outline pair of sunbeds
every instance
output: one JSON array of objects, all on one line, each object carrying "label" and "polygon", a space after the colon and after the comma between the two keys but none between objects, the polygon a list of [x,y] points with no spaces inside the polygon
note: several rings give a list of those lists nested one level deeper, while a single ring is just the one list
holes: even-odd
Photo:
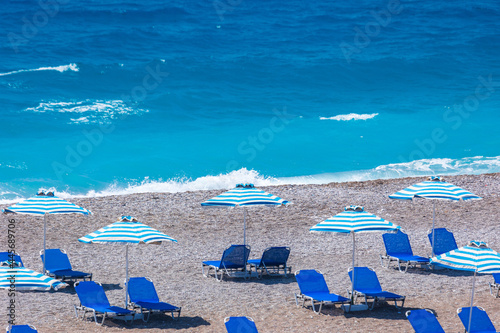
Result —
[{"label": "pair of sunbeds", "polygon": [[[425,257],[414,255],[411,246],[408,235],[400,231],[396,233],[387,233],[383,235],[384,246],[386,250],[386,254],[380,256],[382,266],[384,266],[384,260],[388,261],[385,267],[389,268],[392,261],[397,262],[398,267],[401,272],[406,272],[409,266],[415,266],[419,265],[422,267],[430,265],[430,259]],[[431,231],[428,235],[429,240],[432,247],[433,237],[435,241],[434,254],[439,255],[454,250],[458,248],[453,233],[444,228],[434,229],[434,236],[433,236]],[[404,271],[402,265],[406,263]]]},{"label": "pair of sunbeds", "polygon": [[[495,333],[497,332],[486,311],[480,307],[472,307],[472,313],[470,331],[468,331],[470,314],[470,307],[458,308],[457,313],[467,333]],[[428,309],[420,309],[416,310],[411,310],[406,312],[406,316],[410,322],[416,333],[443,333],[445,332],[433,312]]]},{"label": "pair of sunbeds", "polygon": [[[82,318],[83,320],[88,312],[92,312],[96,324],[103,324],[107,316],[114,317],[127,321],[136,319],[136,309],[139,309],[143,321],[148,321],[151,313],[154,312],[171,313],[172,318],[175,318],[174,314],[177,313],[177,319],[180,315],[181,307],[177,307],[165,302],[160,301],[153,283],[150,279],[143,277],[134,277],[129,279],[127,286],[127,290],[130,297],[129,305],[132,310],[115,306],[111,306],[106,295],[102,285],[93,281],[80,281],[75,283],[75,290],[81,303],[74,306],[76,316],[79,317],[79,311],[83,311]],[[97,319],[97,315],[102,315],[102,321],[99,323]]]},{"label": "pair of sunbeds", "polygon": [[[319,314],[324,304],[348,304],[352,301],[350,299],[330,292],[323,275],[319,270],[301,270],[294,273],[300,289],[300,293],[295,293],[295,299],[297,307],[301,299],[304,308],[306,300],[310,300],[312,309],[315,313]],[[367,267],[355,267],[353,271],[352,267],[348,273],[352,283],[354,274],[354,296],[349,289],[348,292],[354,302],[360,297],[364,297],[364,303],[370,310],[374,308],[375,304],[383,300],[390,300],[395,302],[396,309],[398,307],[397,302],[401,302],[400,308],[404,306],[405,296],[400,295],[383,290],[376,274],[373,270]],[[349,310],[349,307],[344,306],[341,308]],[[315,308],[319,303],[319,309]]]},{"label": "pair of sunbeds", "polygon": [[[290,247],[268,247],[263,253],[261,258],[248,260],[251,248],[247,245],[232,245],[224,251],[221,260],[207,261],[202,262],[202,272],[203,276],[208,277],[212,272],[217,281],[222,281],[225,275],[229,277],[243,277],[246,279],[254,275],[261,279],[264,273],[271,275],[284,275],[286,278],[291,272],[291,267],[287,266],[287,262],[289,257],[290,251]],[[252,275],[252,270],[256,271]]]}]

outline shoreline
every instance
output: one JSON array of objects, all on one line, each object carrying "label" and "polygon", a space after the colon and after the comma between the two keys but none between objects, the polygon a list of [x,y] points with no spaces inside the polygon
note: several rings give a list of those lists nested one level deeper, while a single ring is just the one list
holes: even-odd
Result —
[{"label": "shoreline", "polygon": [[[90,198],[73,198],[69,200],[94,212],[90,217],[68,215],[50,216],[47,226],[47,248],[61,248],[66,250],[74,269],[93,272],[95,281],[103,283],[111,305],[123,306],[125,269],[124,245],[88,244],[77,242],[78,238],[114,222],[121,215],[133,215],[141,222],[159,230],[178,240],[175,244],[129,246],[130,276],[146,276],[152,278],[161,300],[182,307],[180,320],[173,320],[167,316],[154,315],[147,324],[137,320],[130,326],[118,321],[106,320],[104,327],[74,317],[73,306],[79,302],[72,286],[56,292],[18,292],[19,303],[17,324],[32,324],[41,332],[120,332],[124,329],[134,332],[173,332],[181,329],[187,332],[224,332],[224,317],[245,315],[254,318],[259,332],[319,332],[326,331],[349,332],[414,332],[403,314],[407,310],[426,307],[435,310],[445,331],[464,330],[455,311],[458,306],[469,306],[472,274],[455,271],[432,272],[411,268],[405,275],[393,268],[382,268],[378,256],[384,252],[381,233],[365,233],[357,236],[356,264],[375,269],[383,289],[407,296],[404,310],[399,314],[392,306],[376,307],[373,311],[345,314],[337,307],[326,306],[320,315],[294,305],[293,294],[299,290],[294,277],[253,279],[248,280],[230,279],[220,283],[201,275],[201,261],[218,260],[228,245],[241,243],[243,235],[243,215],[236,209],[218,209],[202,208],[200,203],[225,190],[199,190],[173,193],[142,193]],[[293,271],[300,269],[320,269],[324,275],[331,292],[345,296],[350,283],[347,274],[352,258],[351,238],[309,233],[309,227],[341,211],[345,206],[353,204],[364,206],[365,210],[399,225],[408,233],[415,254],[427,256],[430,249],[427,233],[432,221],[432,205],[424,199],[410,202],[389,199],[388,195],[425,179],[421,177],[404,178],[322,184],[264,186],[258,187],[293,203],[289,207],[248,209],[247,242],[251,247],[250,258],[259,258],[267,246],[291,246],[289,262]],[[500,251],[500,173],[475,175],[445,176],[445,180],[484,198],[468,202],[437,202],[436,227],[445,227],[453,232],[459,247],[474,239],[485,241],[495,250]],[[41,261],[38,254],[42,246],[43,218],[8,214],[16,219],[19,237],[16,248],[27,268],[41,271]],[[490,296],[488,286],[492,276],[480,275],[476,281],[475,305],[483,306],[498,329],[500,325],[500,301]],[[7,308],[5,296],[0,306]]]}]

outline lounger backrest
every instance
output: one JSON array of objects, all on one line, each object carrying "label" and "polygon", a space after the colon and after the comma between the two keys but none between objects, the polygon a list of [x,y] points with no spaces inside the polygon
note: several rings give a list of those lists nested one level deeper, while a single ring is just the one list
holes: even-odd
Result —
[{"label": "lounger backrest", "polygon": [[395,233],[386,233],[382,235],[387,254],[390,255],[399,255],[397,254],[413,255],[412,249],[410,243],[408,235],[399,230]]},{"label": "lounger backrest", "polygon": [[[45,249],[46,256],[45,265],[46,270],[50,271],[67,270],[71,270],[72,268],[67,254],[63,252],[59,249]],[[42,260],[44,256],[42,251],[40,256]]]},{"label": "lounger backrest", "polygon": [[265,250],[262,256],[261,260],[261,264],[264,264],[268,266],[272,266],[285,265],[288,259],[290,252],[290,248],[286,247],[270,247]]},{"label": "lounger backrest", "polygon": [[[456,249],[458,248],[453,233],[449,231],[445,228],[434,228],[435,235],[435,239],[436,243],[435,244],[434,251],[435,255],[439,255]],[[432,229],[428,235],[429,240],[432,247]]]},{"label": "lounger backrest", "polygon": [[314,292],[324,292],[329,293],[329,290],[325,280],[323,274],[322,274],[315,270],[300,270],[295,276],[301,292],[303,294],[308,294]]},{"label": "lounger backrest", "polygon": [[11,264],[10,260],[14,259],[15,266],[20,267],[24,267],[24,264],[23,264],[20,256],[15,254],[13,258],[11,257],[9,252],[0,252],[0,265],[4,266],[8,266]]},{"label": "lounger backrest", "polygon": [[143,302],[151,302],[156,303],[160,301],[153,283],[144,277],[133,277],[129,279],[127,286],[131,302],[135,303],[140,301]]},{"label": "lounger backrest", "polygon": [[424,309],[419,309],[415,310],[407,311],[407,317],[410,322],[416,333],[430,333],[428,332],[437,333],[445,333],[445,332],[434,314],[428,310]]},{"label": "lounger backrest", "polygon": [[8,332],[13,333],[36,333],[37,331],[37,330],[28,325],[12,325],[10,331],[6,331]]},{"label": "lounger backrest", "polygon": [[97,305],[110,307],[110,304],[102,286],[94,281],[82,281],[75,285],[75,290],[79,298],[81,305],[91,308]]},{"label": "lounger backrest", "polygon": [[227,268],[242,268],[246,266],[248,259],[250,251],[250,247],[247,245],[233,245],[224,251],[221,261],[221,266]]},{"label": "lounger backrest", "polygon": [[500,273],[494,273],[496,274],[492,274],[494,279],[495,283],[500,284]]},{"label": "lounger backrest", "polygon": [[[495,333],[496,332],[495,328],[488,315],[484,310],[474,306],[472,309],[471,327],[470,332],[491,332]],[[469,323],[470,307],[464,307],[459,310],[458,315],[463,324],[465,328],[468,328]]]},{"label": "lounger backrest", "polygon": [[254,321],[246,317],[231,317],[228,319],[226,318],[225,326],[228,333],[258,333],[258,331],[254,322]]},{"label": "lounger backrest", "polygon": [[353,278],[352,276],[354,271],[355,276],[354,283],[354,290],[363,290],[375,292],[382,291],[381,285],[375,272],[367,267],[355,267],[354,270],[348,272],[351,282]]}]

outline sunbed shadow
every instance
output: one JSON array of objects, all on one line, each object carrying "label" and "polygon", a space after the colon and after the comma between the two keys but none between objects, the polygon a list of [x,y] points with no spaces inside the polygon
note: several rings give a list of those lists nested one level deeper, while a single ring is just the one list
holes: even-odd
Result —
[{"label": "sunbed shadow", "polygon": [[424,276],[433,275],[442,275],[452,277],[454,277],[473,276],[474,272],[460,270],[446,269],[416,269],[412,270],[408,270],[405,274],[409,274],[426,275]]},{"label": "sunbed shadow", "polygon": [[181,316],[180,318],[172,319],[170,316],[161,314],[152,314],[148,322],[144,322],[141,320],[136,320],[130,324],[124,324],[117,321],[109,321],[114,323],[108,326],[119,327],[126,329],[143,329],[147,330],[154,329],[186,329],[198,327],[203,326],[207,326],[211,325],[210,323],[201,317],[197,316],[193,317]]},{"label": "sunbed shadow", "polygon": [[406,320],[405,312],[412,308],[406,308],[396,309],[393,304],[389,304],[381,302],[381,304],[376,305],[374,309],[372,310],[356,311],[352,311],[344,314],[346,318],[371,318],[389,320]]},{"label": "sunbed shadow", "polygon": [[260,279],[253,277],[249,279],[246,280],[241,278],[228,278],[226,277],[224,281],[228,282],[243,283],[257,283],[267,285],[283,284],[287,284],[296,283],[296,278],[292,275],[287,276],[289,277],[268,276],[264,276]]}]

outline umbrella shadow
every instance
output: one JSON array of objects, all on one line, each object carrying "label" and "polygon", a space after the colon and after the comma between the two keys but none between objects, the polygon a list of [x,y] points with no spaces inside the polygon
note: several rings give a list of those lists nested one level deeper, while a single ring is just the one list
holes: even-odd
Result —
[{"label": "umbrella shadow", "polygon": [[106,319],[105,326],[107,323],[109,327],[119,327],[123,329],[143,329],[147,330],[154,329],[186,329],[199,327],[204,326],[210,326],[211,324],[206,320],[201,317],[197,316],[192,317],[186,316],[182,316],[178,318],[173,319],[170,315],[166,315],[159,313],[153,313],[148,322],[145,322],[140,319],[136,320],[131,323],[123,325],[123,321],[113,320],[107,321]]},{"label": "umbrella shadow", "polygon": [[[410,270],[410,269],[405,273],[408,274],[412,274],[428,276],[433,275],[442,275],[450,277],[463,277],[467,276],[472,277],[474,274],[474,272],[462,270],[444,269],[418,269]],[[478,273],[478,277],[479,276],[484,274]]]},{"label": "umbrella shadow", "polygon": [[370,318],[386,320],[406,320],[405,314],[407,310],[411,310],[413,308],[395,308],[393,304],[382,301],[377,304],[373,310],[353,311],[344,314],[347,319],[352,318]]},{"label": "umbrella shadow", "polygon": [[119,284],[102,284],[102,286],[105,291],[118,290],[123,290],[123,287]]}]

